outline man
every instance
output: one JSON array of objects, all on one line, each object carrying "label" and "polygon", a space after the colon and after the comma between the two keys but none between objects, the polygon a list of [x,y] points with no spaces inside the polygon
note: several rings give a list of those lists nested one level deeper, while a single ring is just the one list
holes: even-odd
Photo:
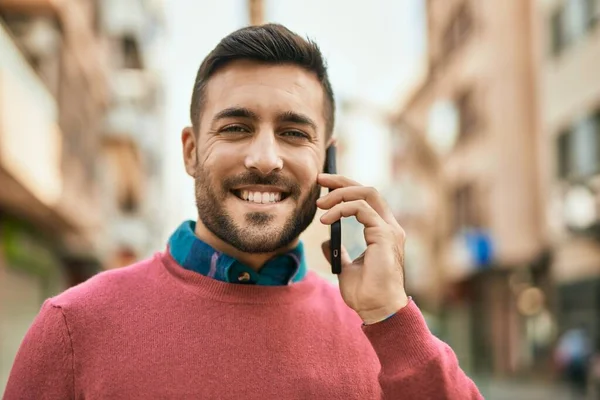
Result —
[{"label": "man", "polygon": [[580,323],[575,326],[567,330],[559,337],[555,354],[555,359],[560,372],[564,380],[568,385],[575,399],[584,398],[589,385],[590,369],[592,365],[593,355],[593,347],[587,330],[584,324]]},{"label": "man", "polygon": [[[481,399],[476,387],[460,369],[452,350],[430,333],[419,310],[404,291],[403,258],[404,233],[378,192],[343,177],[322,174],[327,146],[333,144],[334,98],[319,48],[278,24],[241,29],[224,38],[201,64],[194,87],[191,108],[191,126],[183,129],[182,140],[186,172],[195,179],[198,221],[184,223],[172,234],[166,251],[126,268],[105,272],[46,302],[23,342],[9,380],[5,399],[374,399]],[[328,211],[320,219],[325,225],[352,215],[365,226],[366,252],[354,262],[344,253],[338,290],[307,270],[299,236],[312,221],[318,207]],[[337,189],[319,199],[321,186]]]}]

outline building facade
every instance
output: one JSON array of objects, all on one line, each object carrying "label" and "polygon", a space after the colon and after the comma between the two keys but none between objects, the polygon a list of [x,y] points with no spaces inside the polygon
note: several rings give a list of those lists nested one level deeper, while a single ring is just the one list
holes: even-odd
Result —
[{"label": "building facade", "polygon": [[123,7],[127,4],[141,7],[133,10],[138,22],[137,31],[132,33],[127,20],[109,1],[71,0],[60,2],[45,0],[0,0],[0,393],[4,386],[19,344],[45,299],[85,280],[100,271],[147,255],[156,244],[152,242],[152,230],[158,230],[161,177],[158,173],[161,126],[160,76],[153,75],[151,69],[156,60],[154,44],[160,35],[160,2],[124,1],[112,2]]},{"label": "building facade", "polygon": [[545,232],[552,251],[552,272],[556,286],[556,311],[559,322],[558,334],[570,328],[582,327],[588,331],[596,349],[600,348],[600,240],[599,219],[600,127],[600,83],[596,75],[600,68],[600,0],[556,0],[535,3],[535,61],[539,72],[537,79],[541,139],[539,150],[542,196],[545,200]]},{"label": "building facade", "polygon": [[98,236],[101,252],[107,255],[105,263],[108,268],[115,268],[127,265],[136,260],[150,256],[153,252],[164,248],[160,233],[163,225],[162,198],[162,156],[164,125],[164,102],[161,63],[164,28],[162,6],[160,2],[145,0],[105,0],[99,10],[99,22],[106,39],[109,56],[109,79],[110,97],[103,129],[101,162],[104,167],[100,178],[107,193],[103,198],[102,208],[107,222]]},{"label": "building facade", "polygon": [[0,327],[0,390],[3,387],[19,344],[44,299],[87,278],[100,269],[101,261],[95,252],[93,232],[99,226],[97,170],[93,161],[99,144],[103,114],[108,100],[102,45],[94,29],[93,12],[85,2],[74,2],[68,6],[48,1],[0,1],[0,10],[0,150],[0,250]]},{"label": "building facade", "polygon": [[401,197],[413,198],[409,205],[399,205],[395,210],[399,220],[420,239],[420,250],[414,261],[429,266],[431,282],[423,293],[424,301],[436,307],[444,322],[443,336],[456,350],[465,368],[476,374],[510,375],[538,370],[550,355],[552,319],[548,253],[539,183],[539,149],[541,141],[538,113],[536,67],[533,49],[534,2],[518,0],[495,2],[428,0],[428,74],[393,119],[395,130],[395,174]]}]

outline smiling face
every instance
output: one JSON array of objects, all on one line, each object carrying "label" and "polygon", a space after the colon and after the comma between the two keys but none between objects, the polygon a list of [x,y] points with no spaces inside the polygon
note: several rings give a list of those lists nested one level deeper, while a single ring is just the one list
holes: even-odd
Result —
[{"label": "smiling face", "polygon": [[317,78],[312,74],[297,66],[263,64],[251,61],[234,61],[213,75],[207,86],[197,134],[187,127],[183,136],[186,169],[195,179],[197,207],[201,223],[219,239],[246,253],[269,253],[288,246],[309,226],[316,212],[316,201],[321,190],[315,181],[324,164],[325,144],[324,91]]}]

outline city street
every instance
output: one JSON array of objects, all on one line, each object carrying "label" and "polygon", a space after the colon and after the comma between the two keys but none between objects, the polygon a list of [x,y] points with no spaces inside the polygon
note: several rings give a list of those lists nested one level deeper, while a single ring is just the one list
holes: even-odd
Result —
[{"label": "city street", "polygon": [[478,380],[476,379],[478,386],[486,400],[585,400],[580,397],[575,397],[563,386],[556,384],[547,384],[527,382]]}]

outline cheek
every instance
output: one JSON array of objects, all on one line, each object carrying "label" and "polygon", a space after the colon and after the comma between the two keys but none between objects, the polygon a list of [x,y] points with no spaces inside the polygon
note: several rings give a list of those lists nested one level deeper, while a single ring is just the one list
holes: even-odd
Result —
[{"label": "cheek", "polygon": [[222,177],[227,175],[238,169],[240,165],[243,165],[243,156],[241,150],[231,143],[215,143],[209,147],[200,155],[199,159],[203,169],[211,172],[212,177]]},{"label": "cheek", "polygon": [[314,156],[310,155],[303,158],[298,158],[288,164],[290,169],[303,189],[312,188],[316,184],[317,180],[317,175],[321,172],[321,168],[318,164],[318,158]]}]

